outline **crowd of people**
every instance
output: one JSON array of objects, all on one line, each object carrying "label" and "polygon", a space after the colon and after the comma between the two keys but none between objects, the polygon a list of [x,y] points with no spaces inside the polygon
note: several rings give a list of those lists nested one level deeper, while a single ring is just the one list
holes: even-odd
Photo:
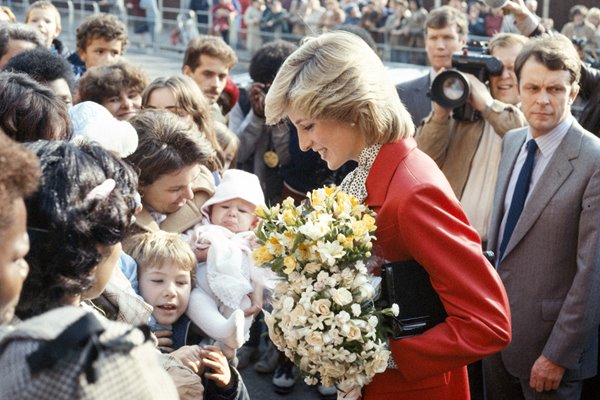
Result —
[{"label": "crowd of people", "polygon": [[[293,41],[304,36],[314,36],[340,25],[353,25],[365,29],[379,46],[387,45],[391,48],[390,61],[425,64],[423,33],[423,23],[428,13],[432,11],[425,8],[421,0],[341,0],[337,1],[299,0],[221,0],[211,9],[206,1],[199,6],[192,2],[191,8],[204,15],[213,14],[213,26],[209,27],[207,17],[202,20],[207,29],[222,36],[229,43],[231,35],[238,35],[237,43],[242,43],[253,54],[262,42],[282,38]],[[600,47],[600,8],[577,5],[569,10],[569,22],[560,27],[556,27],[552,18],[536,18],[548,30],[558,30],[573,41],[588,62],[598,62],[597,52]],[[498,32],[518,33],[512,14],[505,14],[500,8],[492,8],[482,0],[449,0],[447,4],[457,9],[468,18],[468,34],[477,40],[491,37]],[[538,10],[538,0],[526,0],[525,5],[534,15]]]},{"label": "crowd of people", "polygon": [[[510,0],[500,12],[487,10],[482,3],[455,2],[427,12],[418,0],[358,3],[329,0],[317,19],[309,15],[321,7],[318,1],[263,4],[254,0],[244,14],[251,56],[249,87],[237,87],[228,74],[239,60],[225,33],[237,8],[224,0],[215,5],[215,32],[188,41],[179,74],[150,80],[143,68],[127,62],[128,29],[114,14],[87,16],[77,28],[74,52],[61,42],[61,15],[51,1],[39,0],[30,5],[21,24],[7,8],[0,9],[8,20],[0,23],[0,340],[0,398],[105,396],[166,399],[249,399],[239,368],[272,374],[273,389],[280,394],[292,391],[300,371],[267,340],[262,317],[275,276],[254,266],[251,254],[256,245],[257,206],[278,204],[288,196],[299,204],[310,190],[334,183],[377,211],[376,257],[390,261],[414,259],[426,270],[448,316],[446,320],[419,336],[388,341],[394,362],[363,389],[363,399],[533,399],[542,394],[552,399],[594,399],[600,389],[597,376],[600,314],[600,235],[598,199],[600,195],[600,73],[581,54],[593,54],[596,31],[582,44],[575,43],[598,13],[575,6],[562,36],[535,15],[534,1]],[[476,28],[491,37],[486,52],[503,66],[486,80],[464,71],[470,117],[428,96],[434,80],[452,66],[452,54],[462,49]],[[423,47],[425,60],[405,59],[430,65],[430,73],[396,86],[388,79],[375,43],[386,36],[400,46]],[[285,31],[313,37],[298,45],[287,38],[263,42],[262,30]],[[317,386],[323,398],[336,397],[336,387]],[[496,254],[492,263],[483,254],[486,249]]]}]

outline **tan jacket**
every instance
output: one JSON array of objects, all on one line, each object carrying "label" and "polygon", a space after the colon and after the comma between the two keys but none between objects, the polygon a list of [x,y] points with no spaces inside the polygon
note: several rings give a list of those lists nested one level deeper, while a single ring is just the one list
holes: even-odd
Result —
[{"label": "tan jacket", "polygon": [[461,198],[464,189],[470,172],[472,161],[480,142],[486,120],[491,124],[495,132],[501,137],[509,130],[525,126],[527,123],[523,114],[517,107],[494,100],[491,106],[486,108],[483,113],[483,118],[475,122],[466,122],[454,120],[450,117],[444,121],[437,121],[433,119],[433,111],[428,116],[418,128],[415,137],[419,148],[433,159],[444,173],[457,197]]}]

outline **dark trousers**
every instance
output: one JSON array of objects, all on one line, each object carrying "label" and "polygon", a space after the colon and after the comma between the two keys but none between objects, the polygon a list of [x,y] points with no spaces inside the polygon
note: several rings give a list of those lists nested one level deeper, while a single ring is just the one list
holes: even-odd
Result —
[{"label": "dark trousers", "polygon": [[558,389],[539,393],[529,386],[529,377],[527,379],[516,377],[509,373],[506,368],[500,354],[496,354],[483,359],[483,371],[486,400],[577,400],[581,398],[582,380],[569,380],[563,379]]}]

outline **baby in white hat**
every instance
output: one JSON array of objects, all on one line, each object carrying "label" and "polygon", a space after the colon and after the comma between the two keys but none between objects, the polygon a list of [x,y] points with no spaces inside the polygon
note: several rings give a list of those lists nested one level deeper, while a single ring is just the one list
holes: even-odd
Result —
[{"label": "baby in white hat", "polygon": [[234,349],[241,347],[247,338],[254,315],[259,312],[262,304],[263,286],[263,274],[254,266],[251,255],[256,239],[253,229],[258,225],[258,219],[254,212],[257,206],[265,203],[264,196],[257,176],[241,170],[232,169],[224,171],[222,181],[216,188],[215,194],[202,206],[202,212],[205,216],[204,221],[188,231],[187,236],[193,247],[199,262],[196,275],[196,286],[192,291],[187,312],[188,317],[209,336],[221,344],[225,354],[232,358],[234,354]]}]

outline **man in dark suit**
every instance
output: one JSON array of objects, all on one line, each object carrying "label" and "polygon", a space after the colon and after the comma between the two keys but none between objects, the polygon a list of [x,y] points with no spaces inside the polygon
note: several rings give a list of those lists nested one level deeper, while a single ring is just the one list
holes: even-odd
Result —
[{"label": "man in dark suit", "polygon": [[489,248],[497,253],[496,265],[507,291],[511,308],[513,333],[512,343],[502,352],[483,360],[487,399],[576,399],[580,397],[582,379],[595,375],[598,340],[597,330],[600,314],[600,140],[580,126],[571,115],[571,105],[579,90],[580,62],[575,49],[567,38],[561,35],[537,37],[525,46],[515,63],[523,112],[530,126],[511,131],[504,137],[502,154],[489,233]]},{"label": "man in dark suit", "polygon": [[464,44],[468,30],[468,23],[465,15],[456,9],[449,6],[444,6],[430,12],[425,22],[425,48],[428,60],[432,68],[431,72],[419,78],[405,82],[397,86],[397,90],[404,105],[411,115],[415,126],[419,126],[420,122],[432,111],[431,99],[427,96],[432,80],[441,68],[452,68],[452,53],[461,49]]}]

